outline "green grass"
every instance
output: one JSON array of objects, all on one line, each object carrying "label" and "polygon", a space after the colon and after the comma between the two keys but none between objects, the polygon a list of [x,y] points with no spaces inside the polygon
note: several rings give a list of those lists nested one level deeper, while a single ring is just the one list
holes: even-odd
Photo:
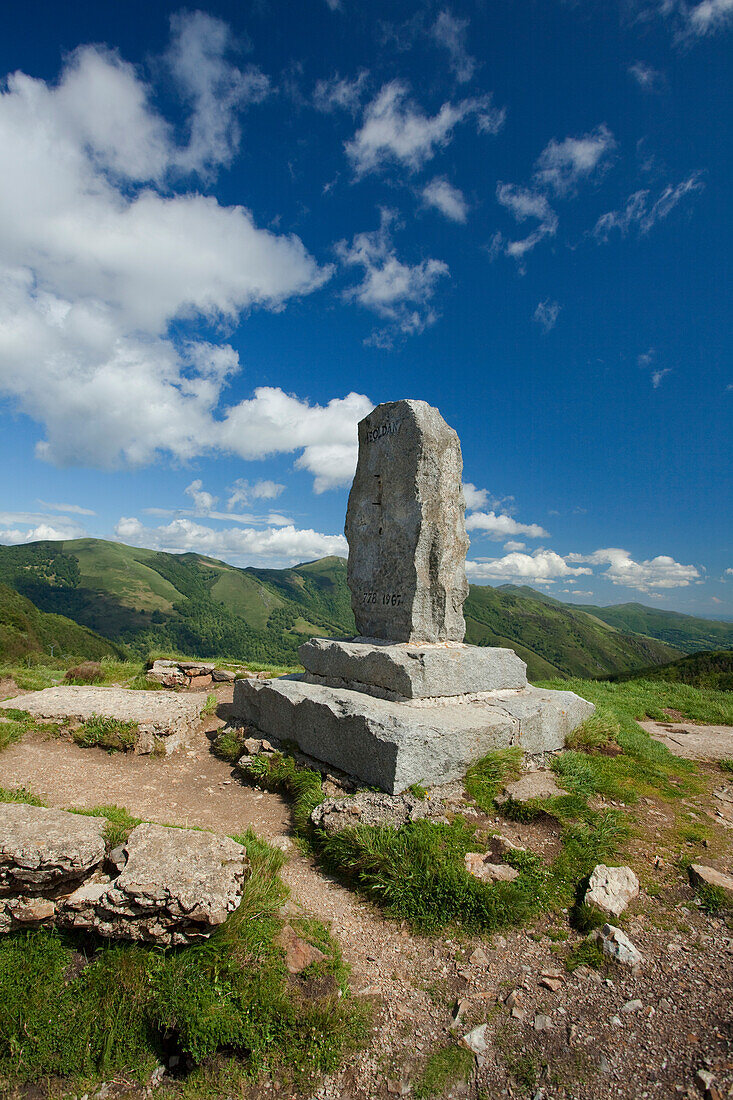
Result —
[{"label": "green grass", "polygon": [[[330,836],[310,824],[310,814],[324,798],[320,776],[281,752],[258,759],[241,770],[260,786],[279,791],[291,800],[296,833],[309,843],[324,868],[382,907],[389,916],[406,920],[419,932],[435,932],[450,925],[489,932],[523,923],[535,915],[572,904],[578,884],[597,863],[612,858],[627,835],[622,816],[612,811],[593,813],[581,799],[576,799],[586,818],[563,828],[561,854],[548,866],[535,853],[516,851],[506,858],[520,873],[516,881],[485,885],[465,871],[464,854],[485,848],[485,837],[476,837],[475,828],[459,817],[449,824],[419,820],[398,828],[360,825]],[[475,766],[485,794],[489,784],[514,764],[515,754],[491,754]]]},{"label": "green grass", "polygon": [[430,1100],[430,1098],[442,1096],[449,1087],[459,1082],[468,1081],[473,1070],[474,1056],[470,1051],[453,1043],[434,1051],[429,1057],[425,1066],[415,1084],[413,1095],[419,1100]]},{"label": "green grass", "polygon": [[111,850],[122,844],[128,839],[131,831],[141,823],[141,819],[130,815],[125,808],[111,804],[85,809],[72,809],[71,812],[84,816],[101,817],[105,818],[107,822],[104,831],[104,837]]},{"label": "green grass", "polygon": [[[733,718],[733,703],[718,698],[723,694],[678,684],[633,681],[619,684],[593,681],[553,681],[543,686],[568,687],[595,704],[598,710],[570,739],[571,748],[554,759],[552,766],[567,790],[585,799],[599,794],[611,800],[634,803],[641,794],[676,798],[699,790],[699,782],[694,764],[673,755],[664,745],[650,737],[636,722],[646,715],[663,718],[663,707],[674,707],[690,718],[720,722],[722,713]],[[622,751],[618,755],[607,755],[598,750],[612,740]]]},{"label": "green grass", "polygon": [[700,901],[701,907],[705,912],[711,915],[716,915],[721,911],[731,906],[731,898],[727,893],[724,888],[716,885],[703,883],[696,888],[696,894]]},{"label": "green grass", "polygon": [[[252,868],[240,907],[207,941],[171,951],[135,945],[112,945],[42,931],[9,935],[0,942],[0,1075],[16,1085],[58,1076],[65,1079],[66,1088],[76,1093],[75,1080],[123,1075],[143,1083],[165,1049],[187,1055],[199,1069],[192,1075],[191,1086],[219,1072],[210,1062],[222,1050],[228,1054],[231,1078],[246,1083],[269,1071],[297,1086],[312,1083],[320,1073],[335,1071],[345,1053],[362,1043],[370,1025],[366,1009],[349,995],[339,950],[321,924],[293,921],[299,934],[317,944],[328,956],[319,969],[320,988],[313,985],[307,974],[291,981],[286,974],[282,952],[273,941],[283,923],[277,911],[288,893],[277,876],[284,855],[249,832],[236,838],[246,845]],[[330,985],[322,982],[324,975],[334,978]]]},{"label": "green grass", "polygon": [[602,967],[605,961],[601,945],[596,940],[586,939],[570,950],[565,958],[564,963],[567,970],[571,972],[581,966],[590,967],[596,969]]},{"label": "green grass", "polygon": [[38,723],[35,718],[25,711],[13,708],[0,710],[0,751],[19,740],[27,733],[33,731],[43,731],[51,735],[58,733],[61,727],[59,723]]},{"label": "green grass", "polygon": [[17,788],[6,788],[0,787],[0,803],[21,803],[36,806],[44,806],[44,802],[29,789],[25,787]]},{"label": "green grass", "polygon": [[94,715],[72,732],[73,740],[82,747],[100,747],[112,751],[128,751],[135,747],[139,732],[136,722],[125,722],[114,718]]},{"label": "green grass", "polygon": [[733,759],[723,758],[718,763],[721,770],[728,773],[733,773]]},{"label": "green grass", "polygon": [[466,792],[484,812],[492,812],[495,798],[506,779],[519,777],[523,752],[520,747],[515,747],[490,753],[469,767],[465,779]]},{"label": "green grass", "polygon": [[612,710],[617,718],[622,717],[638,721],[646,717],[665,722],[670,719],[664,712],[668,709],[679,711],[685,720],[705,724],[733,725],[733,693],[699,688],[687,684],[658,681],[633,680],[621,683],[574,679],[542,682],[539,686],[572,690],[595,704],[602,711]]}]

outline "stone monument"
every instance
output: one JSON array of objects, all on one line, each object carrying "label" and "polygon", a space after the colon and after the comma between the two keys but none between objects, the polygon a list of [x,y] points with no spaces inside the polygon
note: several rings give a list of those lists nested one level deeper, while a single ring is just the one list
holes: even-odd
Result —
[{"label": "stone monument", "polygon": [[414,783],[437,784],[460,777],[471,762],[494,749],[517,744],[530,754],[562,749],[566,735],[594,711],[593,706],[570,691],[543,691],[527,684],[525,663],[510,649],[464,645],[463,603],[468,593],[465,571],[466,538],[460,442],[438,411],[421,401],[406,400],[382,404],[359,423],[359,460],[348,503],[345,532],[349,543],[348,581],[359,635],[351,640],[313,638],[298,649],[306,674],[267,681],[240,680],[235,683],[233,715],[275,743],[292,742],[308,755],[391,793],[399,793]]}]

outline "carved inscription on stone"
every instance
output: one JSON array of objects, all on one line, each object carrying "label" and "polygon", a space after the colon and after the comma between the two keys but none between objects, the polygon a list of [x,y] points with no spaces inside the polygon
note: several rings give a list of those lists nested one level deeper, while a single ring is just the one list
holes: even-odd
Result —
[{"label": "carved inscription on stone", "polygon": [[462,459],[458,437],[436,410],[424,402],[407,400],[381,404],[359,424],[359,460],[348,506],[345,529],[350,548],[348,578],[358,630],[362,636],[402,641],[462,641],[465,631],[462,608],[468,589],[465,574],[466,539],[462,485]]}]

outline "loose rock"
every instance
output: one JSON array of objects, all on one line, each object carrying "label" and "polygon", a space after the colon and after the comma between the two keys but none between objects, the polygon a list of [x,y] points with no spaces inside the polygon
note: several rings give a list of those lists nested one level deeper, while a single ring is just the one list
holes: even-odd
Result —
[{"label": "loose rock", "polygon": [[592,872],[584,900],[587,905],[592,905],[617,918],[627,907],[630,901],[639,895],[639,882],[637,877],[629,867],[609,867],[605,865],[597,865]]},{"label": "loose rock", "polygon": [[621,929],[607,923],[602,929],[596,931],[595,936],[601,943],[603,953],[618,963],[629,968],[634,974],[639,970],[643,961],[642,955]]},{"label": "loose rock", "polygon": [[492,862],[489,853],[465,853],[464,862],[467,872],[480,881],[487,883],[502,881],[511,882],[518,878],[520,872],[507,864],[497,864]]}]

